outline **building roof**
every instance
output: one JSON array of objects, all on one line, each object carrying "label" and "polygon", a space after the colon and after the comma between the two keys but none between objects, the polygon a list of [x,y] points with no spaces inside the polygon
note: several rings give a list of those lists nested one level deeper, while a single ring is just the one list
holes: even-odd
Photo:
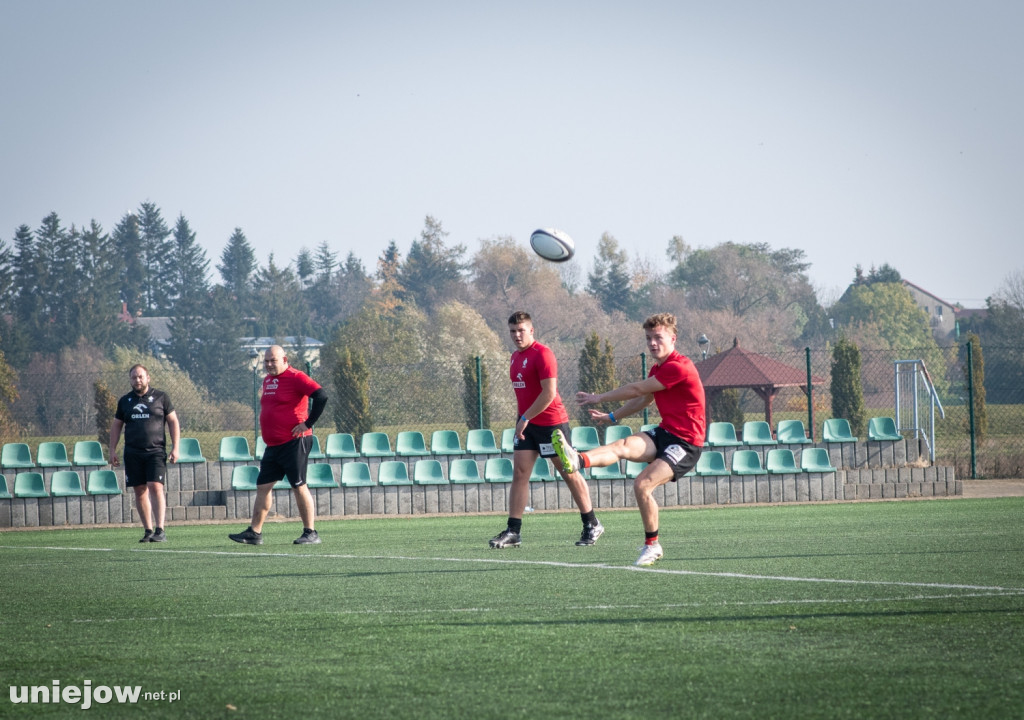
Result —
[{"label": "building roof", "polygon": [[[750,352],[740,347],[738,339],[734,339],[733,347],[695,363],[705,389],[720,388],[753,388],[805,386],[807,382],[806,369],[793,367],[765,355]],[[812,383],[817,384],[826,382],[823,378],[812,376]]]}]

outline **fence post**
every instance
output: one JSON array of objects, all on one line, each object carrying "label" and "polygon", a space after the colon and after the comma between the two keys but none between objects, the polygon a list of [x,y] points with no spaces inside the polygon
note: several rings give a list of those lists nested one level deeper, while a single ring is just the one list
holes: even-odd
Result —
[{"label": "fence post", "polygon": [[[641,367],[641,381],[647,378],[647,374],[646,361],[646,357],[645,353],[640,353]],[[648,424],[648,409],[646,406],[643,411],[642,418],[642,424]]]},{"label": "fence post", "polygon": [[971,479],[977,479],[976,458],[975,412],[974,398],[973,345],[969,340],[966,345],[967,355],[968,408],[969,424],[970,448]]},{"label": "fence post", "polygon": [[481,369],[481,357],[476,355],[475,359],[478,401],[478,422],[477,427],[483,430],[484,426],[483,397],[483,387]]},{"label": "fence post", "polygon": [[807,389],[808,411],[808,423],[811,441],[814,442],[815,438],[814,409],[813,411],[813,391],[811,365],[811,347],[805,347],[806,365]]}]

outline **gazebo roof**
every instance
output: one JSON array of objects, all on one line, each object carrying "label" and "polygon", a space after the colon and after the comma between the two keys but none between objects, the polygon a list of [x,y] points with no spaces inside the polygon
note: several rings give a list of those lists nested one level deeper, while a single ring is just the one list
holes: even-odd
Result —
[{"label": "gazebo roof", "polygon": [[[744,388],[776,388],[797,386],[804,387],[807,383],[806,369],[793,367],[767,356],[747,351],[739,346],[738,340],[734,338],[734,344],[730,349],[707,358],[695,364],[705,389]],[[815,385],[824,383],[825,379],[812,375],[812,381]]]}]

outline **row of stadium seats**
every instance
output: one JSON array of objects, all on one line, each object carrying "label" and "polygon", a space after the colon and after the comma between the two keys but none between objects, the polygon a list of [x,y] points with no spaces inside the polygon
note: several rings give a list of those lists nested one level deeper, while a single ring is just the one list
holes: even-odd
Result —
[{"label": "row of stadium seats", "polygon": [[17,473],[14,479],[13,495],[9,488],[6,476],[0,474],[0,499],[26,498],[65,497],[93,495],[114,495],[122,493],[115,472],[111,470],[94,470],[90,472],[85,487],[77,470],[58,470],[53,473],[50,479],[50,491],[47,492],[43,475],[39,472],[29,471]]},{"label": "row of stadium seats", "polygon": [[[0,466],[4,469],[22,469],[38,467],[47,468],[90,467],[101,467],[110,464],[104,455],[102,444],[97,441],[76,441],[70,460],[65,445],[61,442],[40,442],[37,451],[37,458],[33,461],[30,447],[25,443],[5,443],[0,453]],[[180,438],[179,463],[202,463],[207,461],[202,455],[198,440],[191,438]]]},{"label": "row of stadium seats", "polygon": [[[742,434],[738,436],[734,425],[729,422],[711,422],[707,430],[706,445],[710,447],[751,446],[786,444],[812,444],[802,420],[782,420],[777,425],[775,435],[766,421],[748,421],[742,425]],[[823,421],[822,438],[826,443],[858,442],[858,438],[852,435],[851,427],[848,420],[841,418],[834,418]],[[872,441],[897,441],[903,439],[896,427],[895,420],[890,417],[874,417],[869,419],[868,428],[868,439]]]}]

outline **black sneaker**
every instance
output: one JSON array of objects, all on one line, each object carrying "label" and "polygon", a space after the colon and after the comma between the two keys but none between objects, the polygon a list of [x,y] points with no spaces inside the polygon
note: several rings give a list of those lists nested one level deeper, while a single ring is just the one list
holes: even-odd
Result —
[{"label": "black sneaker", "polygon": [[578,546],[587,546],[594,545],[599,537],[604,533],[604,526],[599,522],[594,525],[585,525],[580,538],[575,544]]},{"label": "black sneaker", "polygon": [[157,528],[148,541],[155,543],[162,542],[166,542],[167,539],[163,528]]},{"label": "black sneaker", "polygon": [[489,541],[490,547],[498,549],[510,547],[519,547],[521,544],[521,537],[520,533],[514,532],[507,528]]},{"label": "black sneaker", "polygon": [[312,530],[304,529],[303,533],[300,537],[293,541],[293,544],[320,544],[321,540],[316,530]]},{"label": "black sneaker", "polygon": [[229,539],[238,543],[256,545],[261,545],[263,542],[261,533],[256,533],[250,526],[243,532],[235,534],[229,534]]},{"label": "black sneaker", "polygon": [[144,536],[138,541],[141,543],[147,543],[152,541],[153,531],[149,529],[145,529]]}]

